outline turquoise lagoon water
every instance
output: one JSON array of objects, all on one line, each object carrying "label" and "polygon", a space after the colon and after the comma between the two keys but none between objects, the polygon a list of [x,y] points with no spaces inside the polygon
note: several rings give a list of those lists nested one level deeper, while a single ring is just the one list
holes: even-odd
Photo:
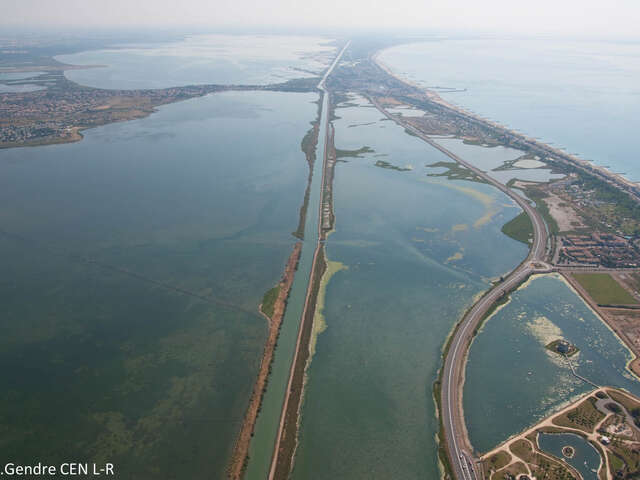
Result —
[{"label": "turquoise lagoon water", "polygon": [[[342,262],[348,268],[337,273],[328,283],[325,310],[327,329],[319,337],[311,365],[303,409],[299,446],[293,473],[293,478],[434,478],[438,475],[435,438],[437,427],[431,388],[441,361],[441,349],[447,335],[465,307],[472,303],[474,295],[488,287],[490,278],[506,272],[526,256],[526,247],[499,233],[502,225],[519,213],[507,197],[485,184],[429,178],[427,165],[447,158],[389,121],[381,120],[381,114],[360,99],[351,99],[360,105],[336,109],[336,148],[351,151],[367,146],[375,150],[358,158],[343,156],[337,165],[334,192],[336,231],[326,240],[329,260]],[[411,171],[400,171],[374,166],[379,159],[400,167],[413,167]]]},{"label": "turquoise lagoon water", "polygon": [[[446,38],[398,46],[385,50],[379,58],[398,73],[412,81],[435,89],[445,99],[529,135],[565,148],[570,152],[622,173],[634,181],[640,181],[640,169],[635,142],[637,119],[640,113],[640,42],[582,42],[559,39],[476,38],[464,39]],[[466,90],[453,92],[438,87]]]},{"label": "turquoise lagoon water", "polygon": [[534,277],[528,284],[512,294],[510,302],[488,320],[472,344],[467,366],[464,399],[465,416],[472,443],[478,451],[487,451],[512,435],[534,424],[548,413],[594,388],[573,376],[566,360],[544,347],[556,338],[565,338],[581,350],[571,360],[578,374],[597,384],[620,387],[640,395],[640,383],[625,367],[632,358],[630,352],[613,333],[560,277],[552,275]]},{"label": "turquoise lagoon water", "polygon": [[296,228],[309,170],[300,143],[317,111],[317,95],[256,92],[216,94],[166,106],[148,118],[88,130],[80,143],[0,151],[0,301],[4,307],[0,322],[0,423],[3,433],[0,443],[5,457],[17,463],[37,460],[50,464],[71,460],[115,463],[119,478],[221,478],[253,385],[266,336],[266,323],[256,310],[264,292],[277,282],[295,241],[290,233]]},{"label": "turquoise lagoon water", "polygon": [[55,57],[61,62],[74,65],[98,65],[102,67],[65,71],[67,78],[80,84],[99,88],[118,89],[159,88],[195,84],[263,84],[283,82],[290,79],[321,75],[335,54],[335,47],[327,45],[331,40],[327,38],[310,36],[262,35],[217,35],[190,35],[177,42],[163,43],[124,45],[108,49],[87,51]]}]

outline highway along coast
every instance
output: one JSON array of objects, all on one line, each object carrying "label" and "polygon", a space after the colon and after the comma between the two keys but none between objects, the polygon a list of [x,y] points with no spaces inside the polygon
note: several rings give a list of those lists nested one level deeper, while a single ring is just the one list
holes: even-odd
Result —
[{"label": "highway along coast", "polygon": [[[637,260],[626,260],[634,255],[635,247],[620,240],[620,247],[610,259],[594,247],[586,253],[597,260],[565,259],[564,242],[576,225],[581,225],[584,238],[598,237],[603,231],[610,232],[613,238],[631,238],[619,219],[637,218],[638,186],[603,167],[598,167],[567,153],[474,114],[443,100],[437,93],[411,85],[396,76],[383,65],[376,62],[376,53],[369,53],[348,77],[344,75],[343,86],[361,92],[390,120],[404,127],[407,133],[421,139],[449,157],[454,163],[432,164],[450,169],[449,178],[458,178],[484,182],[496,188],[512,199],[523,211],[521,223],[530,224],[520,240],[530,248],[527,258],[510,273],[501,277],[461,318],[445,346],[442,368],[434,390],[439,402],[440,440],[440,459],[444,465],[447,477],[467,480],[483,478],[483,473],[474,456],[476,451],[471,443],[463,408],[463,388],[470,345],[484,319],[515,290],[533,274],[557,271],[571,275],[571,267],[580,272],[592,267],[599,277],[609,278],[614,286],[616,282],[604,272],[607,267],[615,278],[625,279],[628,271],[637,267]],[[489,156],[475,155],[473,165],[465,160],[472,150],[483,147],[513,148],[525,152],[520,158],[541,160],[538,166],[552,167],[556,173],[566,175],[564,180],[548,183],[551,179],[517,177],[511,172],[513,183],[500,176],[499,168],[488,168],[482,163]],[[565,211],[558,210],[549,214],[548,207],[554,198],[546,199],[547,192],[564,195],[566,211],[580,211],[573,224],[561,226]],[[577,190],[583,196],[582,183],[589,186],[594,201],[589,200],[580,208],[581,203],[566,192]],[[606,204],[615,213],[603,220],[587,221],[600,204]],[[593,386],[594,367],[583,377],[572,368],[572,375],[584,383]],[[480,422],[468,422],[476,447],[483,450],[477,435]],[[526,197],[515,191],[528,182],[545,193],[538,195],[524,187]],[[618,386],[621,382],[610,369],[604,382]],[[570,309],[571,300],[567,297],[566,304],[559,300],[553,303]],[[368,77],[377,79],[374,85],[364,83],[365,72]],[[478,419],[478,410],[473,408],[468,419]],[[475,400],[483,398],[483,407],[489,408],[487,399],[480,394]],[[622,205],[629,204],[629,213],[620,213]],[[485,363],[483,380],[491,374]],[[603,201],[605,191],[615,200]],[[577,329],[571,326],[571,336],[578,337]],[[611,368],[612,360],[607,356],[606,364]],[[591,300],[581,292],[587,303]],[[614,371],[627,370],[618,366]],[[467,408],[472,397],[467,397]],[[544,281],[536,278],[537,285]]]},{"label": "highway along coast", "polygon": [[439,150],[443,153],[507,195],[519,205],[531,220],[534,232],[532,245],[528,256],[520,265],[485,294],[467,312],[457,326],[445,351],[444,364],[441,374],[440,389],[440,414],[443,438],[448,454],[449,465],[455,478],[467,480],[481,478],[473,456],[473,449],[466,429],[462,404],[462,389],[464,381],[465,363],[470,345],[476,330],[487,314],[497,302],[523,282],[534,272],[542,273],[550,270],[544,261],[547,248],[547,228],[539,212],[522,197],[481,170],[439,144],[428,136],[397,115],[391,115],[378,101],[370,97],[370,101],[388,118],[401,125],[410,132]]},{"label": "highway along coast", "polygon": [[322,146],[318,158],[322,160],[322,173],[317,211],[316,242],[301,320],[287,387],[281,413],[279,426],[275,442],[268,480],[280,479],[285,480],[289,478],[297,443],[300,407],[303,399],[305,375],[309,356],[309,344],[312,332],[313,322],[321,279],[327,267],[324,248],[324,242],[327,232],[332,228],[333,218],[330,192],[335,155],[332,148],[331,107],[331,94],[326,87],[326,81],[349,46],[348,41],[340,51],[318,85],[318,89],[322,92],[323,101],[321,122],[320,139]]}]

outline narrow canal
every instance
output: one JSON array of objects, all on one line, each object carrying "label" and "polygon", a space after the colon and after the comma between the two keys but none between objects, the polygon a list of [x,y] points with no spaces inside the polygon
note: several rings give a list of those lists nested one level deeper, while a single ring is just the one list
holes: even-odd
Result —
[{"label": "narrow canal", "polygon": [[269,378],[260,413],[257,419],[249,451],[249,460],[244,479],[249,480],[264,480],[268,475],[276,437],[278,431],[282,406],[288,382],[289,374],[295,351],[296,343],[307,291],[316,246],[318,239],[318,226],[323,164],[328,112],[328,95],[324,94],[322,102],[318,143],[311,184],[304,234],[304,242],[298,267],[289,297]]}]

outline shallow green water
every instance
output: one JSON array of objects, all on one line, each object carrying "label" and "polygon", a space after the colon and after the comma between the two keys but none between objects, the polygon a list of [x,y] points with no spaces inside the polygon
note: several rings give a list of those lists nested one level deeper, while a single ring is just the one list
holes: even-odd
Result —
[{"label": "shallow green water", "polygon": [[[337,273],[327,285],[325,313],[328,328],[318,338],[317,350],[310,367],[303,412],[299,446],[293,474],[295,479],[352,478],[437,478],[435,434],[437,426],[431,388],[441,361],[441,348],[450,329],[474,295],[488,286],[488,279],[513,267],[526,255],[526,248],[500,233],[500,227],[519,212],[504,195],[487,185],[429,178],[427,165],[447,158],[388,121],[380,121],[381,114],[367,105],[357,107],[339,108],[336,112],[336,148],[350,151],[369,145],[374,151],[359,158],[343,157],[337,165],[334,192],[337,229],[326,242],[329,259],[342,262],[349,268]],[[398,171],[374,166],[379,159],[400,167],[413,166],[412,171]],[[473,225],[492,211],[488,221]]]},{"label": "shallow green water", "polygon": [[[552,454],[558,458],[563,459],[578,470],[582,475],[584,480],[597,480],[597,472],[601,462],[599,453],[588,442],[578,435],[570,434],[540,434],[538,438],[539,445],[542,450]],[[566,446],[571,446],[574,450],[574,456],[570,458],[563,457],[562,448]]]},{"label": "shallow green water", "polygon": [[623,388],[640,395],[640,384],[625,367],[632,356],[612,332],[558,276],[537,276],[526,286],[513,294],[509,303],[488,320],[472,345],[467,366],[464,399],[465,416],[472,443],[478,451],[487,451],[512,435],[535,423],[553,410],[593,388],[573,376],[566,360],[544,347],[556,338],[565,338],[581,350],[571,360],[578,373],[596,384]]},{"label": "shallow green water", "polygon": [[436,141],[452,152],[460,156],[479,168],[486,172],[493,178],[506,185],[512,179],[517,179],[525,181],[542,182],[547,182],[553,179],[559,179],[565,175],[551,173],[550,168],[518,168],[514,165],[508,169],[504,169],[505,163],[519,158],[523,156],[524,152],[516,149],[500,146],[492,147],[488,147],[471,144],[465,144],[462,139],[452,138],[440,138]]},{"label": "shallow green water", "polygon": [[317,95],[249,92],[215,95],[166,106],[148,118],[88,130],[83,141],[73,144],[0,151],[0,301],[4,307],[0,322],[0,423],[3,433],[0,443],[5,457],[17,462],[106,461],[115,463],[118,478],[221,478],[253,385],[266,335],[266,323],[256,312],[263,293],[277,282],[295,241],[290,233],[296,228],[309,170],[300,143],[317,112]]}]

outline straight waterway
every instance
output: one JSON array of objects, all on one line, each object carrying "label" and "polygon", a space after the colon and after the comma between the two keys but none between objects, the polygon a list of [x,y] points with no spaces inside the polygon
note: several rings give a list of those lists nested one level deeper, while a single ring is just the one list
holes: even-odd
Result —
[{"label": "straight waterway", "polygon": [[262,480],[268,476],[275,441],[278,431],[282,407],[296,346],[296,341],[300,324],[318,236],[318,226],[323,164],[327,123],[328,105],[328,95],[324,94],[322,101],[318,146],[312,174],[311,186],[304,233],[304,241],[298,267],[289,297],[268,382],[267,390],[264,395],[260,412],[257,419],[249,452],[249,460],[244,478],[248,480]]}]

